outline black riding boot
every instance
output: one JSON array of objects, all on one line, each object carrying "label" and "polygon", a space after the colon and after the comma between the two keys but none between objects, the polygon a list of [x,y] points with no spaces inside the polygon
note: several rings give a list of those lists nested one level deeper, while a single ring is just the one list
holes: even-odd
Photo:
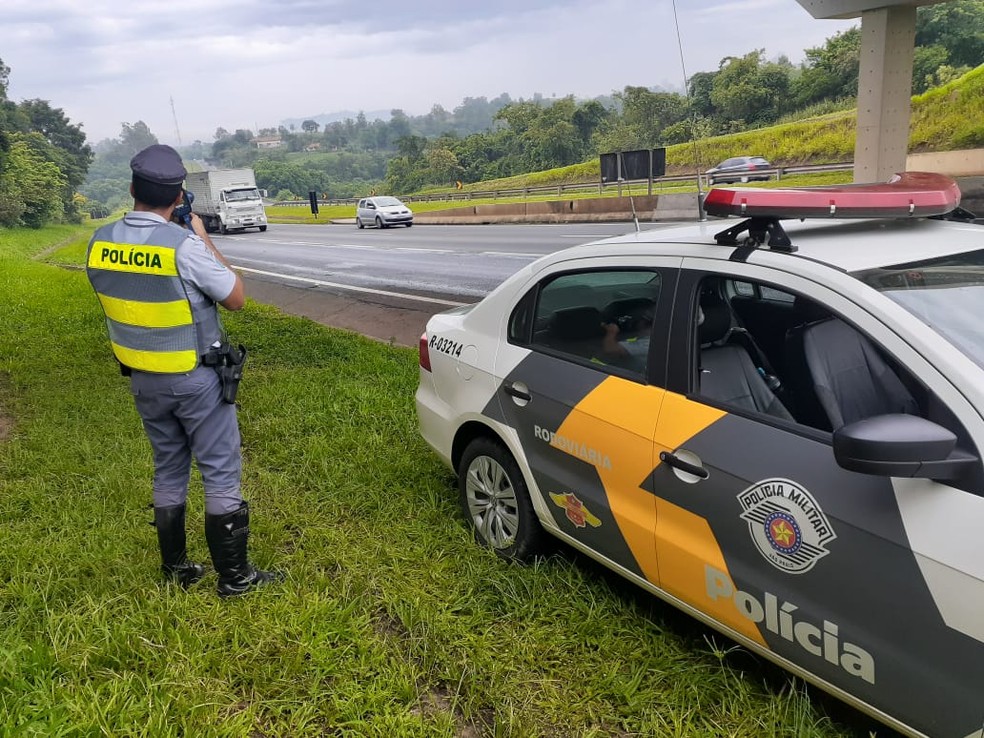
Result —
[{"label": "black riding boot", "polygon": [[162,572],[166,580],[173,581],[186,588],[200,580],[204,575],[204,566],[187,560],[185,525],[185,515],[186,505],[181,505],[154,508],[154,524],[157,530],[162,560]]},{"label": "black riding boot", "polygon": [[249,511],[248,504],[244,501],[238,510],[220,515],[206,515],[206,537],[214,566],[218,574],[217,591],[220,597],[225,597],[243,594],[255,588],[269,583],[283,581],[284,575],[279,572],[258,570],[248,560]]}]

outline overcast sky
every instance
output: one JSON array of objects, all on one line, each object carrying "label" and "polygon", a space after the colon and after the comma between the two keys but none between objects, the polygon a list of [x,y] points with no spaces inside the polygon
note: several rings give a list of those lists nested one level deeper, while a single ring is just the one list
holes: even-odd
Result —
[{"label": "overcast sky", "polygon": [[[215,129],[278,127],[283,121],[342,111],[387,111],[398,107],[410,115],[426,114],[436,102],[451,112],[466,97],[494,98],[505,92],[513,99],[573,94],[580,99],[609,94],[628,85],[682,89],[684,79],[671,0],[439,0],[348,2],[329,0],[0,0],[0,58],[10,69],[8,97],[15,101],[39,98],[64,111],[72,123],[82,124],[90,143],[120,136],[122,123],[145,122],[162,143],[212,142]],[[850,21],[815,20],[794,0],[676,0],[686,73],[715,70],[723,57],[763,48],[770,60],[784,54],[798,64],[804,50],[853,25]]]}]

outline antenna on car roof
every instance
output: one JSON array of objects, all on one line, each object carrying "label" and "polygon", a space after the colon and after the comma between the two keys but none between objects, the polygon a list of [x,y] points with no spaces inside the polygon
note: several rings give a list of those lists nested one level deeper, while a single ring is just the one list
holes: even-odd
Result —
[{"label": "antenna on car roof", "polygon": [[690,113],[690,125],[691,141],[694,151],[694,160],[697,190],[698,221],[703,222],[707,220],[706,214],[704,210],[704,195],[702,189],[700,174],[699,151],[696,138],[696,122],[689,89],[689,80],[686,69],[682,40],[677,12],[676,1],[672,0],[672,9],[673,13],[682,71],[684,79],[684,94],[687,100]]},{"label": "antenna on car roof", "polygon": [[634,205],[634,199],[631,193],[631,188],[629,192],[630,205],[632,210],[635,227],[637,233],[641,231],[638,218]]}]

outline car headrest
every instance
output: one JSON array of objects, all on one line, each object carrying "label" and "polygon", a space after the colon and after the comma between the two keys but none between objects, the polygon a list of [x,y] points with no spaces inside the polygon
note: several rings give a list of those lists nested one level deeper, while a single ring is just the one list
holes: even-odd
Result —
[{"label": "car headrest", "polygon": [[625,316],[636,318],[648,317],[651,319],[655,311],[655,304],[653,300],[645,297],[639,297],[635,298],[627,298],[613,301],[608,304],[603,311],[603,315],[606,320],[610,322]]},{"label": "car headrest", "polygon": [[700,309],[703,314],[703,320],[699,325],[699,338],[701,345],[715,342],[725,338],[732,325],[731,314],[729,307],[719,296],[711,293],[705,293],[701,295]]},{"label": "car headrest", "polygon": [[600,337],[604,332],[601,313],[597,308],[589,306],[581,306],[559,310],[555,313],[551,322],[551,332],[555,337],[565,340],[579,340]]},{"label": "car headrest", "polygon": [[810,323],[820,321],[832,317],[832,314],[825,308],[815,301],[797,295],[794,299],[793,308],[801,323]]}]

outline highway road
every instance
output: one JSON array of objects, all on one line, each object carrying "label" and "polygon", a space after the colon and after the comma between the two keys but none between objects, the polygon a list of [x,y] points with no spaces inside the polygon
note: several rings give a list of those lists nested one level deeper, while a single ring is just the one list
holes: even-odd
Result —
[{"label": "highway road", "polygon": [[[248,297],[258,302],[273,305],[286,312],[398,345],[415,346],[430,315],[463,304],[474,303],[513,273],[543,255],[564,248],[634,230],[634,223],[615,223],[530,225],[419,225],[381,230],[359,230],[353,225],[271,225],[266,232],[249,231],[224,235],[212,234],[213,241],[245,278]],[[666,224],[640,224],[641,229],[659,228]]]},{"label": "highway road", "polygon": [[[288,285],[322,286],[335,291],[348,289],[354,295],[391,294],[433,305],[475,302],[517,270],[545,254],[571,246],[633,230],[633,223],[599,223],[587,224],[517,225],[433,225],[360,230],[350,225],[271,225],[266,232],[248,231],[223,236],[212,235],[214,242],[232,263],[247,274]],[[654,228],[659,224],[641,224],[641,228]]]}]

